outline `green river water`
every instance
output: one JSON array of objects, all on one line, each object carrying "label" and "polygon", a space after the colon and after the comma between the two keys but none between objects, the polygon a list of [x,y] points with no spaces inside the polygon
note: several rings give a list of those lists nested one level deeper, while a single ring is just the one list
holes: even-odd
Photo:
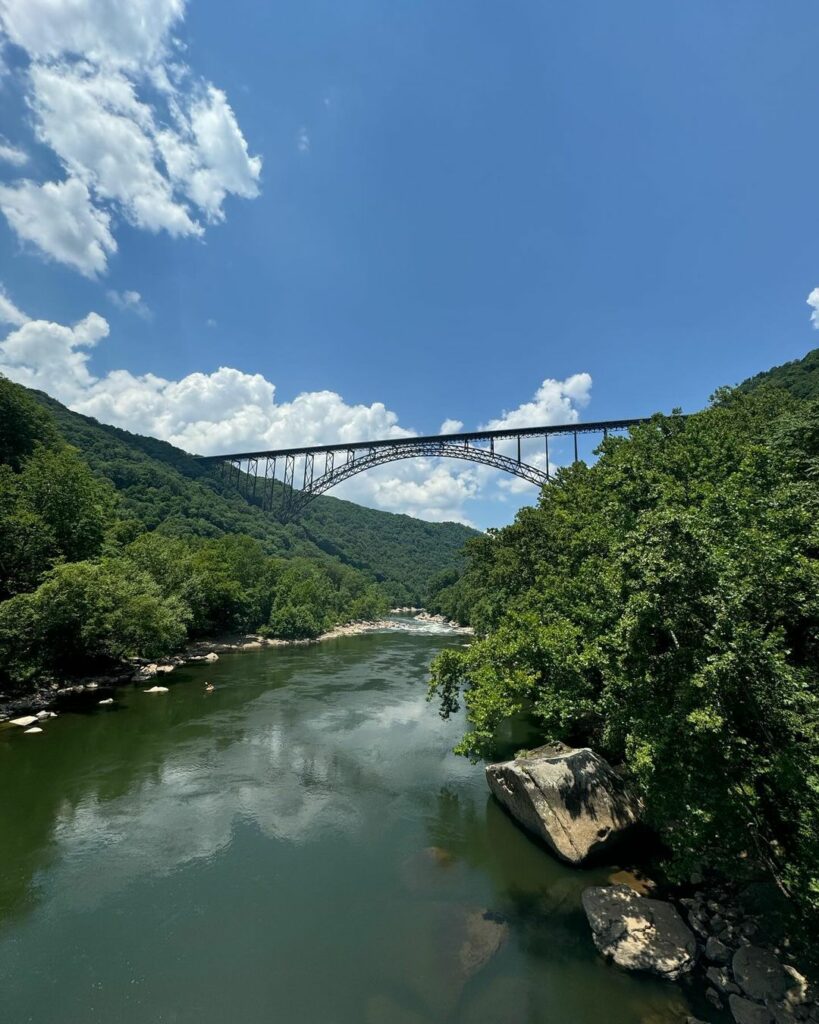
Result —
[{"label": "green river water", "polygon": [[[597,957],[579,903],[582,887],[608,879],[612,869],[578,871],[562,866],[522,832],[489,797],[481,769],[449,753],[463,727],[459,720],[443,722],[425,698],[426,669],[435,652],[464,638],[407,624],[407,630],[346,637],[316,645],[222,655],[217,664],[180,669],[167,678],[170,693],[151,696],[134,687],[119,691],[115,707],[59,716],[37,737],[7,726],[0,731],[0,1021],[45,1024],[275,1024],[664,1024],[683,1021],[689,1011],[686,988],[621,972]],[[487,951],[502,932],[506,940],[484,964]]]}]

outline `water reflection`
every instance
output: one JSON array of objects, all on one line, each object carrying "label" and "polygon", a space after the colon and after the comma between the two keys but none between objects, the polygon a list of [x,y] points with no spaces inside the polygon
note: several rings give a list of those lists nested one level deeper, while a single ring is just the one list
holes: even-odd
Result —
[{"label": "water reflection", "polygon": [[425,700],[424,680],[430,656],[461,637],[430,634],[360,636],[319,646],[228,655],[206,670],[217,690],[203,695],[204,669],[175,673],[167,696],[127,692],[120,713],[60,717],[36,740],[7,732],[0,737],[0,763],[5,783],[0,804],[0,968],[8,1019],[65,1022],[160,1020],[190,1022],[296,1020],[350,1024],[559,1020],[631,1022],[650,1012],[662,1023],[680,1019],[685,1008],[675,988],[615,972],[598,961],[579,911],[579,893],[597,874],[564,869],[524,835],[487,796],[481,770],[449,753],[462,724],[441,721]]}]

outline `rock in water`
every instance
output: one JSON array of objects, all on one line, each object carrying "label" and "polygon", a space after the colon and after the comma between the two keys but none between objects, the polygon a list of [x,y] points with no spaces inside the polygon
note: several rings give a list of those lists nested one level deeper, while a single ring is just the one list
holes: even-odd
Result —
[{"label": "rock in water", "polygon": [[25,716],[11,720],[10,724],[16,726],[26,728],[37,723],[37,716],[33,715]]},{"label": "rock in water", "polygon": [[156,685],[151,688],[145,690],[142,692],[149,693],[165,693],[169,692],[168,686],[166,687]]},{"label": "rock in water", "polygon": [[486,766],[486,777],[493,794],[520,823],[543,840],[558,856],[572,864],[580,864],[591,854],[599,852],[638,821],[638,806],[615,771],[589,748],[574,749],[558,744],[538,748],[510,761]]},{"label": "rock in water", "polygon": [[467,980],[483,968],[501,947],[508,934],[508,925],[497,916],[488,911],[475,910],[466,914],[464,939],[458,952],[459,963],[465,980]]},{"label": "rock in water", "polygon": [[582,904],[592,929],[595,944],[601,953],[625,969],[649,971],[671,981],[691,970],[695,963],[697,946],[695,937],[672,905],[662,901],[639,896],[626,885],[606,887],[589,887],[582,893]]},{"label": "rock in water", "polygon": [[38,726],[33,726],[35,727],[28,728],[24,730],[25,734],[39,734],[43,732],[42,728]]}]

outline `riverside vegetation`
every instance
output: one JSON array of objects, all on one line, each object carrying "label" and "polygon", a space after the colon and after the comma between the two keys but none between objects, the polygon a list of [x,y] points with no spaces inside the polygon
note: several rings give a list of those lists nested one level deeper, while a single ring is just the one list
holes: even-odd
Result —
[{"label": "riverside vegetation", "polygon": [[103,670],[129,657],[157,658],[178,649],[187,640],[249,630],[284,639],[312,639],[336,624],[382,616],[392,603],[419,603],[437,570],[457,561],[459,548],[473,532],[457,524],[432,524],[364,509],[333,499],[321,499],[305,523],[284,527],[221,481],[218,473],[170,445],[110,428],[72,413],[47,398],[0,377],[0,682],[4,688],[23,692],[46,679]]},{"label": "riverside vegetation", "polygon": [[[477,638],[469,648],[446,650],[434,661],[431,688],[445,717],[464,703],[470,726],[458,750],[474,759],[489,753],[499,727],[523,713],[533,716],[545,737],[593,748],[621,767],[643,804],[645,818],[666,842],[672,879],[710,871],[737,882],[763,876],[772,879],[801,923],[790,932],[816,945],[819,890],[819,402],[813,373],[792,365],[734,391],[720,391],[708,410],[692,416],[657,416],[625,437],[605,440],[594,465],[577,464],[560,470],[535,507],[521,509],[512,525],[468,542],[468,567],[444,580],[433,606],[472,623]],[[801,399],[775,385],[799,380]]]}]

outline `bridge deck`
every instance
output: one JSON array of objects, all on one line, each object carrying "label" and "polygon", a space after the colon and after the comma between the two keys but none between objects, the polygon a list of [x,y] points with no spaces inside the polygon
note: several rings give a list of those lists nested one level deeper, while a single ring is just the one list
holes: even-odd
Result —
[{"label": "bridge deck", "polygon": [[461,442],[467,445],[472,442],[517,439],[523,438],[624,430],[647,421],[648,417],[629,419],[576,423],[438,435],[411,436],[370,441],[347,442],[282,449],[232,453],[199,457],[206,461],[231,461],[317,454],[386,448],[415,447],[426,444],[439,442],[456,443]]}]

